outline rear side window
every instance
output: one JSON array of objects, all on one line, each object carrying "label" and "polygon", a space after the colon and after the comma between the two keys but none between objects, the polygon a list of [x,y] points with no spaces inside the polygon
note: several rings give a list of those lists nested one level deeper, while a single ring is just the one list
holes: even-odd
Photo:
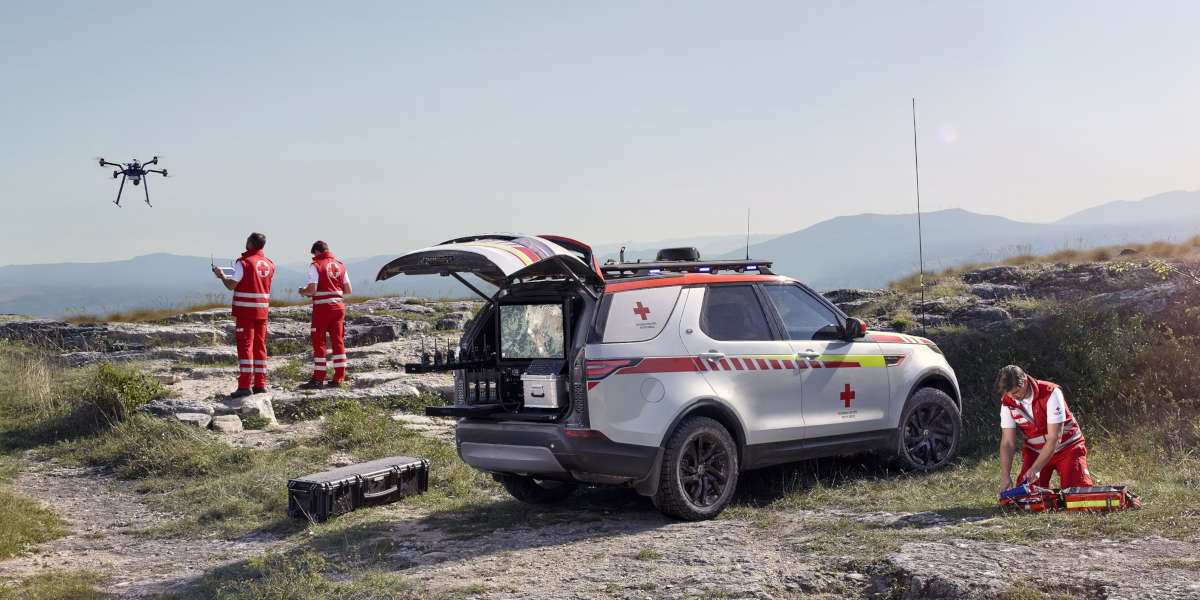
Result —
[{"label": "rear side window", "polygon": [[790,339],[795,340],[822,340],[837,339],[839,335],[838,318],[833,312],[799,287],[794,285],[768,285],[763,288],[778,313]]},{"label": "rear side window", "polygon": [[621,343],[647,341],[655,337],[662,331],[672,314],[680,294],[681,288],[677,286],[637,290],[631,290],[612,293],[605,296],[601,304],[597,321],[597,326],[591,337],[591,341],[606,343]]},{"label": "rear side window", "polygon": [[700,319],[700,327],[705,334],[716,340],[733,341],[773,340],[766,316],[753,287],[746,285],[736,286],[716,286],[707,288]]}]

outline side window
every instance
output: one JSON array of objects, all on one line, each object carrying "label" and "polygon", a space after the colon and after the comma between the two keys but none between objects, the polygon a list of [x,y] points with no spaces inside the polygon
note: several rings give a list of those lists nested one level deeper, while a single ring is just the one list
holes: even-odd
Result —
[{"label": "side window", "polygon": [[747,284],[735,286],[715,286],[707,288],[700,318],[700,326],[703,332],[713,339],[727,341],[748,341],[773,339],[764,311],[753,288]]},{"label": "side window", "polygon": [[618,292],[606,295],[601,305],[593,340],[605,343],[639,342],[649,340],[655,337],[662,331],[672,314],[682,288],[675,286]]},{"label": "side window", "polygon": [[838,316],[799,287],[794,285],[767,285],[763,288],[779,315],[791,340],[826,340],[838,338]]}]

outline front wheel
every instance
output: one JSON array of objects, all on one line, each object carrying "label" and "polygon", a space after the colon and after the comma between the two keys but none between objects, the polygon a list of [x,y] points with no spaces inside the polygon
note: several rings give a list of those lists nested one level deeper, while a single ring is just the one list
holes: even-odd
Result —
[{"label": "front wheel", "polygon": [[577,486],[571,483],[549,480],[541,480],[526,476],[514,475],[502,475],[497,478],[504,488],[516,499],[526,503],[535,504],[547,504],[556,503],[564,500],[576,490]]},{"label": "front wheel", "polygon": [[901,416],[898,440],[897,456],[902,469],[917,471],[930,471],[946,465],[957,453],[962,438],[962,427],[961,416],[955,403],[946,393],[934,388],[921,388],[910,398]]},{"label": "front wheel", "polygon": [[731,500],[738,479],[738,459],[736,446],[728,431],[718,421],[705,417],[692,417],[683,422],[669,439],[664,453],[659,488],[653,500],[656,507],[665,514],[685,520],[701,520],[713,518],[723,510]]}]

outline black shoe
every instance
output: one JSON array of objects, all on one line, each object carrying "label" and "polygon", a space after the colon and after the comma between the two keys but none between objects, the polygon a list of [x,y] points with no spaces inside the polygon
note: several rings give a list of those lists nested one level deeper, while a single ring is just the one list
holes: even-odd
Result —
[{"label": "black shoe", "polygon": [[267,393],[267,389],[264,387],[254,387],[253,389],[252,387],[253,394]]},{"label": "black shoe", "polygon": [[234,398],[249,396],[254,392],[249,388],[240,388],[240,387],[228,396]]},{"label": "black shoe", "polygon": [[297,389],[306,390],[320,389],[324,387],[324,381],[313,378],[307,382],[303,384],[298,386]]},{"label": "black shoe", "polygon": [[347,386],[344,380],[331,380],[325,384],[329,387],[338,388],[343,388]]}]

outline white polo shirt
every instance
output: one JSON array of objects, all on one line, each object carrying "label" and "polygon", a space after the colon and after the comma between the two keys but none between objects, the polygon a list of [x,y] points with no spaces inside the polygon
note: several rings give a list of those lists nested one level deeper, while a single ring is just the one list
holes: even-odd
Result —
[{"label": "white polo shirt", "polygon": [[[1047,424],[1061,423],[1065,422],[1064,396],[1060,388],[1056,388],[1052,393],[1046,404],[1047,420]],[[1007,407],[1001,406],[1001,427],[1007,429],[1015,429],[1019,427],[1011,415],[1011,410]],[[1019,402],[1027,413],[1032,413],[1033,393],[1029,397]]]},{"label": "white polo shirt", "polygon": [[234,267],[234,272],[230,279],[236,282],[240,282],[243,277],[244,273],[243,267],[241,261],[236,261]]}]

